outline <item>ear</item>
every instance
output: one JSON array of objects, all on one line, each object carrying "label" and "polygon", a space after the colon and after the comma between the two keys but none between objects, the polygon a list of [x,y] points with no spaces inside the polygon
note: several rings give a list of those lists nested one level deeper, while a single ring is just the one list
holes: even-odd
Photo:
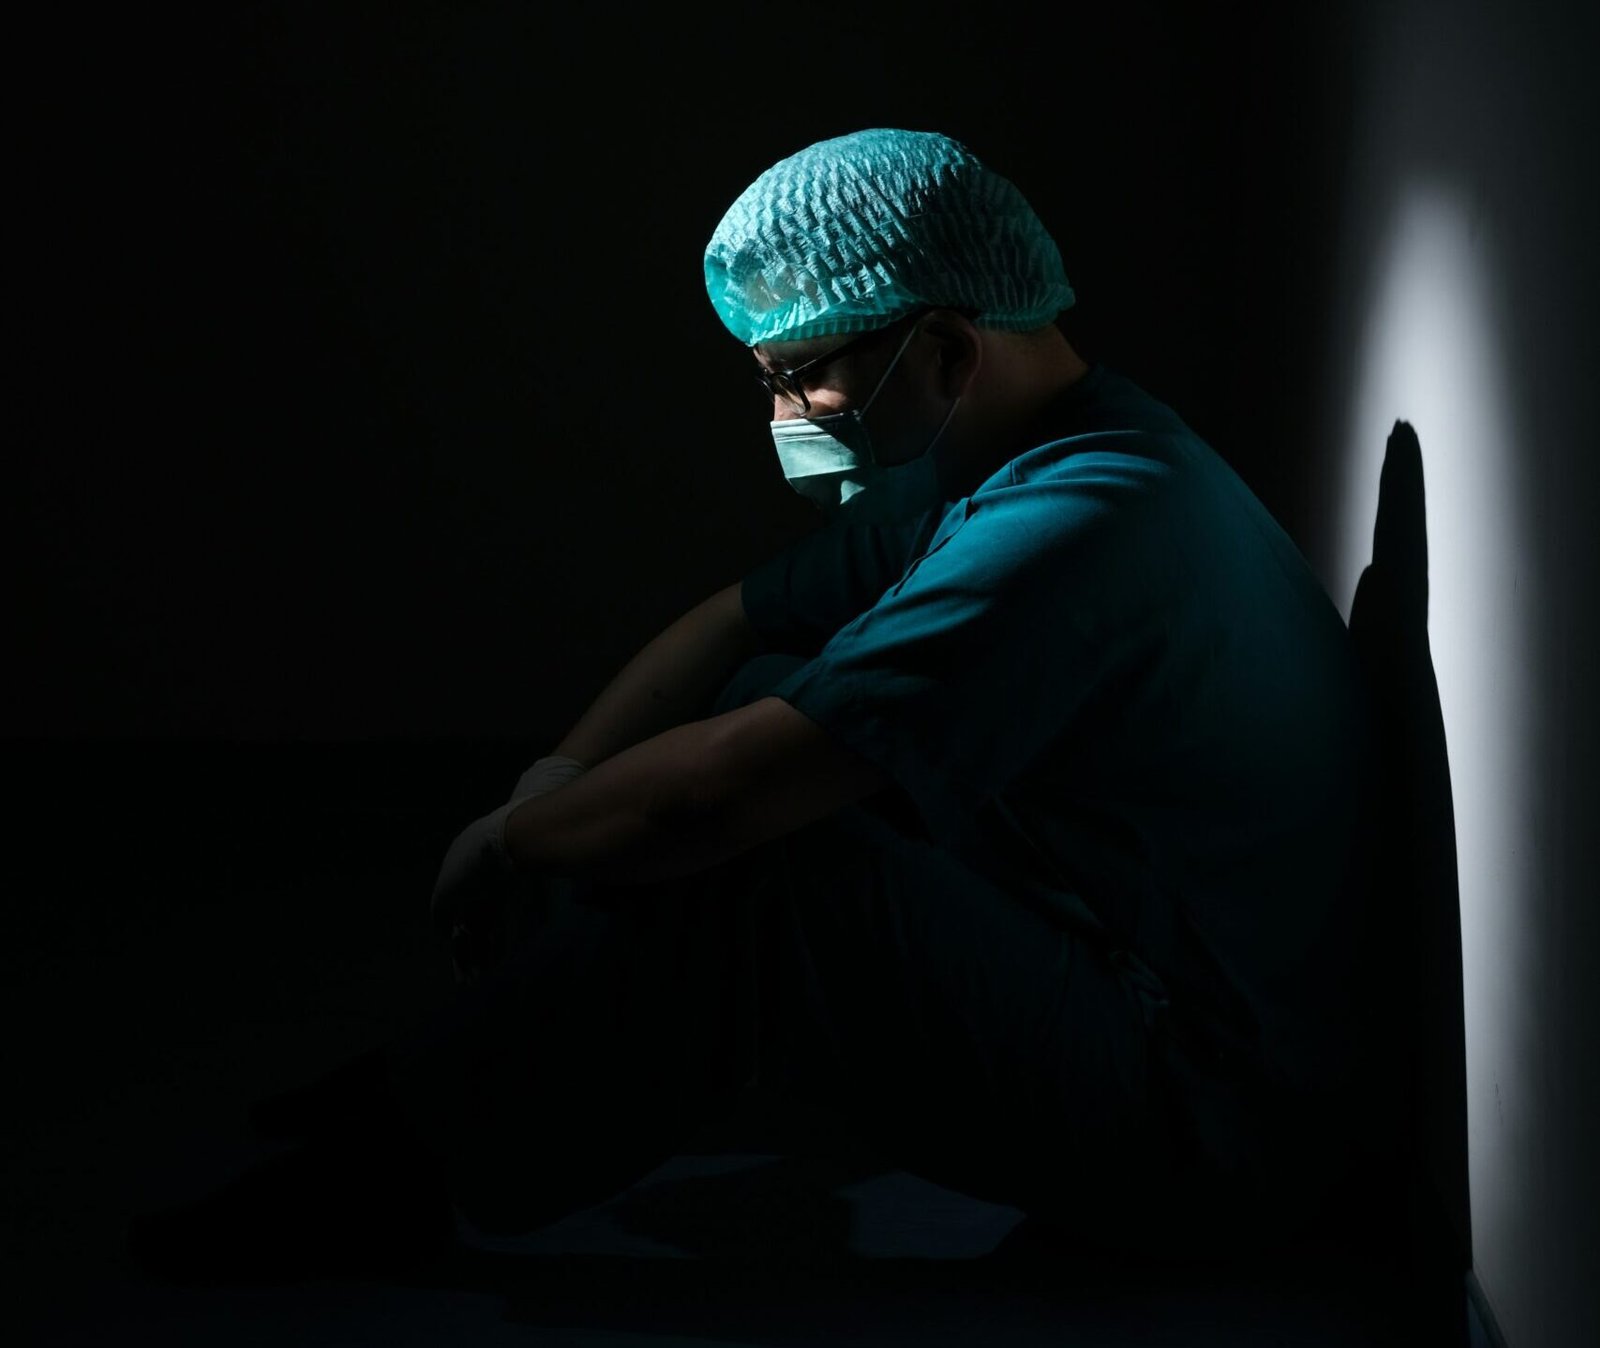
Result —
[{"label": "ear", "polygon": [[942,308],[932,311],[924,321],[923,332],[935,345],[935,376],[941,398],[945,400],[953,399],[965,391],[981,367],[983,355],[983,341],[978,329],[968,316],[955,309]]}]

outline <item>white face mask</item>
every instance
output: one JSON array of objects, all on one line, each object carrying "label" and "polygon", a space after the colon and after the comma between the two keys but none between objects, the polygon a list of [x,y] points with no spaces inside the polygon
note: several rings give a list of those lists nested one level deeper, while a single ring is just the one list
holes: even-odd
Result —
[{"label": "white face mask", "polygon": [[794,418],[770,422],[771,433],[787,482],[828,516],[859,495],[867,493],[852,510],[852,515],[890,518],[930,506],[941,498],[937,470],[932,451],[960,403],[960,394],[923,452],[915,459],[892,466],[878,465],[864,417],[909,343],[910,332],[862,408],[811,418]]}]

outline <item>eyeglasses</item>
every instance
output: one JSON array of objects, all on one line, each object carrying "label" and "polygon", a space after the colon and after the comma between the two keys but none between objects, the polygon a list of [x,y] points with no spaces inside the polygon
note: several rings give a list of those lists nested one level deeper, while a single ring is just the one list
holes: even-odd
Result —
[{"label": "eyeglasses", "polygon": [[863,345],[922,317],[932,309],[918,309],[887,326],[859,334],[837,347],[794,368],[771,371],[761,368],[756,375],[770,398],[780,398],[792,409],[802,415],[809,413],[811,405],[802,383],[825,366]]}]

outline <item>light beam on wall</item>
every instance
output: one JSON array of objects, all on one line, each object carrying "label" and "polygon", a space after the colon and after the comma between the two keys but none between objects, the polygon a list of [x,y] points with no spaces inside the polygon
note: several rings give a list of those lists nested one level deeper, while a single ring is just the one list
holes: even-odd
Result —
[{"label": "light beam on wall", "polygon": [[1430,566],[1429,635],[1448,747],[1459,867],[1466,1050],[1469,1174],[1475,1234],[1504,1231],[1516,1198],[1498,1162],[1520,1153],[1529,1135],[1529,1103],[1538,1097],[1526,1075],[1541,1058],[1524,1039],[1532,1031],[1524,897],[1518,890],[1531,869],[1516,849],[1537,832],[1529,826],[1532,707],[1528,673],[1531,595],[1518,589],[1526,580],[1518,487],[1516,430],[1502,374],[1490,241],[1461,194],[1438,182],[1419,182],[1404,191],[1391,217],[1355,369],[1358,373],[1347,436],[1336,589],[1347,611],[1360,571],[1370,560],[1379,478],[1386,440],[1396,418],[1412,422],[1422,447]]}]

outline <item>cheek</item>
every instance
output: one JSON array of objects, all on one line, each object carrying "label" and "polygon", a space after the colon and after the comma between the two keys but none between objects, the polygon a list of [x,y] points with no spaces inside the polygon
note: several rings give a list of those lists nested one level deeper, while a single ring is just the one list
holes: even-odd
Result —
[{"label": "cheek", "polygon": [[868,417],[877,422],[885,435],[901,439],[914,439],[932,422],[943,414],[943,406],[938,402],[933,390],[922,386],[902,386],[891,391],[886,389]]},{"label": "cheek", "polygon": [[859,402],[854,402],[836,389],[820,388],[807,391],[807,395],[811,405],[811,416],[821,416],[832,415],[846,410],[852,406],[859,406]]},{"label": "cheek", "polygon": [[874,442],[880,452],[893,463],[904,462],[919,456],[926,450],[941,426],[950,408],[948,401],[941,401],[933,390],[902,390],[902,396],[884,406],[880,420],[876,404],[868,419]]}]

